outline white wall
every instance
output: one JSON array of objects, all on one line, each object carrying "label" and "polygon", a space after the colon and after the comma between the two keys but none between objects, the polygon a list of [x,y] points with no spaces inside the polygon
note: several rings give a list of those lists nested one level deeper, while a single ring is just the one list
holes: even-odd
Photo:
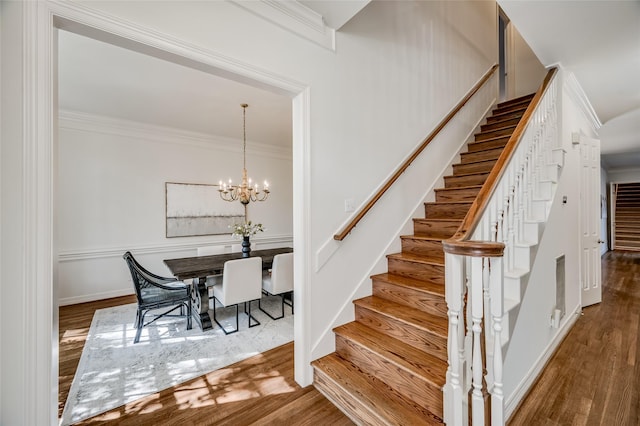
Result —
[{"label": "white wall", "polygon": [[609,181],[608,173],[605,169],[601,167],[601,185],[600,196],[602,201],[601,222],[601,234],[600,239],[605,242],[601,246],[601,255],[604,255],[609,249],[608,211],[607,204],[611,202],[610,198],[608,194],[607,185]]},{"label": "white wall", "polygon": [[[507,404],[507,414],[510,415],[535,379],[580,312],[580,264],[579,251],[580,223],[576,218],[580,217],[580,158],[579,145],[571,145],[571,132],[580,132],[593,138],[598,138],[576,101],[567,95],[566,87],[562,92],[562,109],[561,138],[562,148],[566,151],[565,162],[554,200],[529,279],[519,310],[514,330],[505,359],[504,370],[504,393]],[[566,286],[565,291],[565,302],[566,314],[561,320],[559,328],[553,328],[550,323],[551,315],[556,306],[556,258],[565,255]],[[567,204],[560,202],[566,194]]]},{"label": "white wall", "polygon": [[[60,122],[58,158],[59,163],[58,214],[59,254],[58,297],[61,305],[82,302],[133,293],[131,279],[121,254],[130,249],[142,264],[161,275],[171,276],[162,259],[196,255],[196,247],[206,245],[230,245],[235,242],[228,231],[224,235],[171,238],[165,237],[165,182],[198,183],[216,184],[220,179],[234,178],[239,182],[242,168],[241,141],[77,113],[62,111]],[[247,141],[247,167],[251,177],[269,180],[272,190],[270,197],[265,203],[250,203],[248,210],[249,220],[263,224],[267,230],[252,239],[267,246],[292,246],[292,174],[291,153],[279,148],[264,146]]]},{"label": "white wall", "polygon": [[514,98],[534,93],[540,85],[546,73],[546,69],[523,38],[513,23],[510,23],[508,27],[508,47],[507,62],[508,66],[507,85],[507,92],[510,98]]},{"label": "white wall", "polygon": [[613,183],[633,183],[640,182],[640,168],[633,169],[612,169],[608,171],[608,182]]}]

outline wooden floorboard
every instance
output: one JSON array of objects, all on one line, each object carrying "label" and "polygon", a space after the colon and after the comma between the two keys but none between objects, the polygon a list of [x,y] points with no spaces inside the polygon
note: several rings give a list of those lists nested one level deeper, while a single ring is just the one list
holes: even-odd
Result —
[{"label": "wooden floorboard", "polygon": [[[509,422],[509,426],[640,425],[640,292],[640,252],[607,252],[602,261],[603,302],[586,308],[553,357],[526,398]],[[193,424],[250,425],[288,424],[295,425],[347,425],[353,423],[312,387],[300,388],[293,379],[293,344],[289,344],[123,406],[86,421],[80,424],[104,423],[130,425],[189,425]],[[73,378],[95,309],[135,302],[133,296],[60,308],[60,414]]]},{"label": "wooden floorboard", "polygon": [[[294,381],[293,342],[232,365],[130,403],[84,421],[77,424],[160,425],[261,425],[277,424],[298,425],[353,425],[351,421],[312,386],[302,388]],[[59,323],[60,334],[59,411],[61,415],[82,351],[95,309],[136,302],[134,295],[95,302],[61,307]]]},{"label": "wooden floorboard", "polygon": [[603,292],[602,303],[584,308],[583,313],[556,352],[530,392],[509,422],[509,426],[554,425],[608,425],[625,426],[640,425],[640,341],[638,337],[640,318],[640,253],[615,251],[606,253],[602,260]]}]

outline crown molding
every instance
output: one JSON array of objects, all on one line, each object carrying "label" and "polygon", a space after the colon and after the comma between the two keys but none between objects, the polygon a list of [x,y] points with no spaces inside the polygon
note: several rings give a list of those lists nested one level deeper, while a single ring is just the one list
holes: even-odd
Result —
[{"label": "crown molding", "polygon": [[[69,110],[59,110],[59,128],[92,133],[98,133],[144,140],[153,142],[193,146],[206,149],[223,150],[229,152],[241,152],[242,141],[239,139],[185,130],[122,119]],[[293,155],[290,149],[255,142],[247,141],[247,153],[266,157],[291,160]]]},{"label": "crown molding", "polygon": [[229,0],[234,4],[292,33],[304,38],[332,51],[335,51],[335,30],[326,25],[322,16],[311,9],[294,0],[263,0],[253,1]]},{"label": "crown molding", "polygon": [[578,105],[590,124],[596,134],[602,125],[602,124],[582,87],[573,73],[565,70],[565,76],[564,80],[566,89],[568,94],[574,102]]}]

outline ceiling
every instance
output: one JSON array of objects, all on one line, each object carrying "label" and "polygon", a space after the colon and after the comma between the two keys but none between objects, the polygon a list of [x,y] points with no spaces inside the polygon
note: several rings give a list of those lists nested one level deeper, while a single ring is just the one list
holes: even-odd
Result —
[{"label": "ceiling", "polygon": [[283,149],[290,149],[292,141],[291,98],[123,48],[62,30],[59,34],[59,106],[61,111],[80,112],[152,125],[156,125],[227,138],[242,139],[242,103],[247,103],[246,126],[248,143],[276,146]]},{"label": "ceiling", "polygon": [[585,1],[497,0],[498,2],[543,64],[547,66],[559,64],[566,70],[572,72],[581,86],[603,126],[599,130],[603,165],[608,169],[640,168],[640,1],[591,0]]}]

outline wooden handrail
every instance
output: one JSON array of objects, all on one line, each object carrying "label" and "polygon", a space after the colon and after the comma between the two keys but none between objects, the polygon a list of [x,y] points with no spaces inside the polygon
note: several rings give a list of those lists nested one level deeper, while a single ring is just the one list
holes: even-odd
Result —
[{"label": "wooden handrail", "polygon": [[346,237],[382,196],[431,142],[438,134],[484,84],[498,68],[498,64],[494,64],[486,73],[455,107],[451,110],[439,124],[415,150],[407,160],[397,169],[393,175],[373,197],[371,197],[367,203],[344,228],[344,229],[334,236],[334,240],[342,241]]},{"label": "wooden handrail", "polygon": [[477,196],[466,215],[462,223],[456,232],[450,239],[443,241],[444,252],[454,254],[478,257],[490,257],[495,256],[495,245],[503,243],[487,242],[476,242],[469,244],[470,233],[478,224],[505,170],[508,163],[513,155],[527,126],[535,110],[557,72],[557,67],[550,68],[542,84],[534,96],[504,148]]}]

